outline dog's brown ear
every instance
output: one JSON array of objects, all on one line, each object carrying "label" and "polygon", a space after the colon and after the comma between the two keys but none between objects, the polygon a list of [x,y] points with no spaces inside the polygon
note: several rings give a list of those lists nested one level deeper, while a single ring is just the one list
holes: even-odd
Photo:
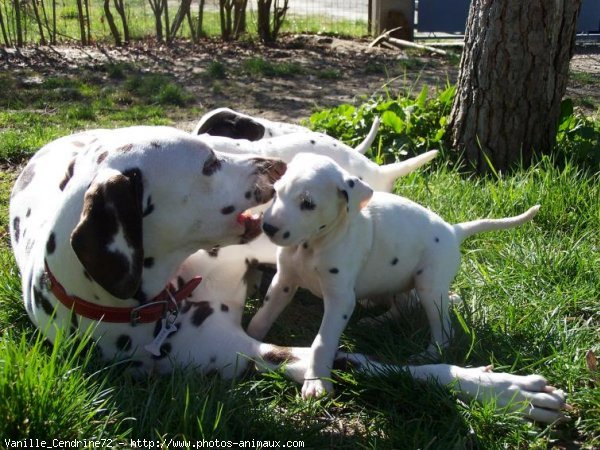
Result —
[{"label": "dog's brown ear", "polygon": [[338,187],[339,194],[346,200],[349,213],[354,213],[359,211],[367,205],[373,194],[373,189],[363,181],[358,178],[347,178],[342,181]]},{"label": "dog's brown ear", "polygon": [[138,168],[122,172],[113,171],[109,174],[99,174],[85,193],[82,213],[78,224],[71,235],[71,245],[88,274],[102,287],[113,296],[124,299],[132,297],[140,287],[143,262],[142,210],[143,185],[141,172]]}]

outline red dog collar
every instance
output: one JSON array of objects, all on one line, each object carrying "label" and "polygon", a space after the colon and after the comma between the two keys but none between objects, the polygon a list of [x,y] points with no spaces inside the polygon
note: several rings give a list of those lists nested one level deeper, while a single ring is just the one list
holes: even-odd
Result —
[{"label": "red dog collar", "polygon": [[179,291],[171,292],[172,286],[168,286],[149,302],[137,307],[116,307],[104,306],[88,301],[76,296],[69,295],[50,270],[46,261],[45,266],[47,276],[50,284],[50,289],[54,296],[67,308],[79,315],[92,320],[114,323],[130,323],[134,325],[141,323],[154,323],[165,317],[167,312],[176,313],[179,302],[188,297],[194,291],[201,281],[202,277],[195,277],[186,283]]}]

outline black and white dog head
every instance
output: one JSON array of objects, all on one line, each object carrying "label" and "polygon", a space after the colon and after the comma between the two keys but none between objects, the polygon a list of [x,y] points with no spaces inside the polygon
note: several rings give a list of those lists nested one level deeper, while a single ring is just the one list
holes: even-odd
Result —
[{"label": "black and white dog head", "polygon": [[273,203],[264,213],[263,222],[263,230],[276,245],[283,246],[298,245],[327,232],[346,218],[356,215],[369,201],[374,191],[365,183],[343,169],[328,157],[313,154],[301,153],[292,160],[285,175],[274,185],[276,193]]},{"label": "black and white dog head", "polygon": [[[128,298],[138,290],[145,259],[167,257],[175,254],[188,255],[200,248],[209,249],[217,245],[244,243],[257,237],[261,231],[260,218],[249,213],[248,209],[271,199],[274,191],[272,185],[285,172],[285,164],[274,159],[224,154],[214,151],[198,138],[174,131],[161,130],[157,135],[152,128],[130,128],[130,134],[116,139],[119,143],[118,149],[109,151],[102,159],[89,183],[77,183],[77,161],[70,187],[75,191],[69,206],[79,200],[80,217],[70,236],[71,247],[89,275],[110,293],[118,298]],[[124,138],[127,144],[121,145]]]},{"label": "black and white dog head", "polygon": [[192,132],[193,135],[207,134],[213,136],[218,136],[236,139],[244,139],[250,141],[256,141],[289,134],[294,133],[310,133],[310,130],[302,126],[280,122],[272,121],[262,118],[250,116],[228,108],[218,108],[207,113],[202,117],[195,128]]}]

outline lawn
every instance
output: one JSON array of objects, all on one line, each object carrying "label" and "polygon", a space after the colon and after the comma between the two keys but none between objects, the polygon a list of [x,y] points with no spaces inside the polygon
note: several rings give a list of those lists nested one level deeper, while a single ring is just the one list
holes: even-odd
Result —
[{"label": "lawn", "polygon": [[[176,370],[171,376],[134,380],[122,373],[121,366],[104,367],[96,362],[90,340],[61,337],[53,347],[44,343],[28,320],[21,299],[19,276],[9,247],[7,210],[10,187],[21,164],[45,142],[82,128],[174,123],[182,117],[197,118],[201,111],[193,107],[185,89],[170,77],[138,72],[127,66],[107,65],[71,77],[38,79],[1,73],[0,116],[0,216],[3,232],[0,244],[0,418],[0,436],[4,439],[36,438],[70,440],[97,439],[103,447],[130,448],[144,440],[174,448],[185,441],[218,440],[304,441],[304,448],[442,448],[567,448],[600,446],[600,376],[593,356],[600,354],[600,260],[599,253],[600,193],[598,168],[586,154],[599,150],[577,132],[587,125],[596,140],[600,123],[576,121],[565,129],[556,158],[540,157],[533,166],[508,174],[484,178],[460,174],[447,151],[431,166],[399,181],[396,192],[422,203],[450,222],[518,214],[537,202],[543,206],[534,221],[514,230],[479,235],[464,242],[462,266],[451,288],[464,299],[453,311],[458,334],[441,359],[463,365],[495,364],[496,370],[543,374],[553,385],[564,389],[573,408],[568,422],[548,427],[519,420],[515,414],[493,412],[493,406],[459,402],[449,388],[415,382],[401,373],[373,379],[353,373],[340,375],[335,397],[306,403],[299,398],[299,387],[276,373],[249,376],[232,382]],[[427,327],[421,310],[412,311],[399,321],[371,329],[356,326],[358,319],[372,313],[358,309],[341,341],[346,349],[373,354],[400,364],[427,345]],[[278,344],[309,345],[321,317],[321,302],[304,294],[287,310],[268,337]],[[409,143],[392,133],[397,120],[389,115],[390,126],[382,131],[385,142],[396,142],[399,155]],[[245,321],[257,307],[258,299],[250,299]],[[439,138],[436,130],[430,130],[427,146]],[[585,157],[574,157],[581,145],[588,145]],[[422,99],[418,100],[426,111],[431,105]],[[416,140],[413,151],[426,144]],[[256,60],[246,67],[252,71]]]}]

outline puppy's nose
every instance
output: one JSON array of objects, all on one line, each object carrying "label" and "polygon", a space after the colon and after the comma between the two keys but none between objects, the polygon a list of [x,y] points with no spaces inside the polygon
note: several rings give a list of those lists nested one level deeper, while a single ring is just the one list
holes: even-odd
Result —
[{"label": "puppy's nose", "polygon": [[274,236],[279,230],[280,229],[268,223],[263,223],[262,227],[264,232],[270,237]]}]

